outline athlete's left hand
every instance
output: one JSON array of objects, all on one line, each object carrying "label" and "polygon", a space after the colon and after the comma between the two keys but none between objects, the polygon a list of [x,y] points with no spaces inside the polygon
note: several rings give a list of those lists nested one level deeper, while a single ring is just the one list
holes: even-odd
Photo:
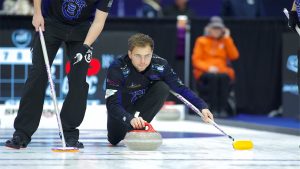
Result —
[{"label": "athlete's left hand", "polygon": [[80,48],[80,50],[79,51],[74,58],[74,62],[73,65],[74,65],[82,61],[82,60],[88,63],[89,64],[91,62],[92,58],[92,52],[93,48],[85,44]]}]

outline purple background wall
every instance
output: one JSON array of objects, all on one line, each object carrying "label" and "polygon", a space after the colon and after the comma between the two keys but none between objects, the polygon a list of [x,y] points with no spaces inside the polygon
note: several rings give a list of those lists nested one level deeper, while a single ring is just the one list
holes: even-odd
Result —
[{"label": "purple background wall", "polygon": [[[192,9],[196,12],[198,16],[205,17],[214,15],[218,15],[220,13],[221,5],[222,0],[189,0],[189,4]],[[142,1],[143,0],[114,0],[114,3],[111,12],[111,16],[118,16],[122,17],[125,16],[129,17],[133,17],[137,15],[137,10],[141,7]],[[283,17],[282,14],[282,9],[286,7],[287,9],[291,8],[293,0],[261,0],[259,1],[263,1],[265,8],[267,17],[268,16]],[[175,0],[161,0],[162,2],[162,6],[166,6],[172,3]],[[4,0],[0,0],[0,9],[1,11],[2,7]]]},{"label": "purple background wall", "polygon": [[[203,17],[205,17],[215,15],[219,15],[220,13],[222,0],[190,0],[189,2],[189,6],[196,12],[198,16]],[[136,16],[137,12],[137,11],[140,7],[142,3],[142,0],[114,0],[114,4],[111,11],[111,15],[114,16]],[[282,13],[282,9],[286,7],[287,9],[291,8],[293,0],[260,0],[264,2],[265,9],[266,11],[266,15],[270,17],[274,16],[277,17],[284,17]],[[168,5],[172,3],[174,0],[160,0],[162,1],[162,5],[163,7]]]}]

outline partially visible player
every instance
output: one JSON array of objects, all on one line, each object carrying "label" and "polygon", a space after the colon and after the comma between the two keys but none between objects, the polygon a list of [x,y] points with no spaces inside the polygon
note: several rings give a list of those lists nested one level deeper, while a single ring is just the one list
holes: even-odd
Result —
[{"label": "partially visible player", "polygon": [[[296,24],[300,29],[300,0],[295,0],[292,7],[291,11],[289,13],[289,17],[288,24],[291,29],[295,31],[297,30],[295,30]],[[300,62],[299,57],[300,59],[300,49],[298,49],[298,90],[300,95],[300,72],[299,68]]]},{"label": "partially visible player", "polygon": [[[47,48],[50,64],[52,64],[56,54],[62,43],[65,43],[67,50],[67,54],[71,63],[71,70],[68,76],[69,91],[64,101],[61,113],[61,117],[64,134],[66,142],[66,146],[71,147],[84,148],[83,144],[79,141],[79,131],[77,128],[83,120],[85,113],[89,86],[86,80],[86,75],[92,55],[92,45],[102,31],[110,8],[113,0],[44,0],[34,0],[34,13],[32,23],[37,32],[40,26],[44,32],[46,46]],[[33,44],[32,51],[32,66],[26,81],[17,116],[14,122],[15,131],[13,135],[12,139],[6,141],[5,146],[16,149],[25,148],[31,142],[31,137],[38,127],[41,118],[46,89],[48,80],[41,46],[40,39],[37,37]]]},{"label": "partially visible player", "polygon": [[[108,129],[108,140],[112,145],[116,145],[122,140],[123,140],[127,132],[132,129],[141,129],[146,126],[144,121],[151,122],[163,105],[169,94],[170,89],[180,94],[198,108],[204,116],[204,121],[208,123],[208,118],[213,120],[213,116],[207,105],[202,99],[198,97],[188,88],[181,81],[165,59],[153,54],[154,44],[152,38],[147,35],[138,33],[130,37],[128,41],[128,55],[123,56],[115,60],[108,69],[106,85],[106,104],[108,112],[107,131]],[[136,111],[140,111],[140,117],[133,117]]]}]

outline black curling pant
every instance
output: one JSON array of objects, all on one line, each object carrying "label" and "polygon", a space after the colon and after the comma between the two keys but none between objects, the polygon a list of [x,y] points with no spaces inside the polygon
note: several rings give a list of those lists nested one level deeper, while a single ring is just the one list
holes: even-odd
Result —
[{"label": "black curling pant", "polygon": [[224,74],[216,74],[206,73],[201,76],[197,83],[197,89],[201,98],[203,98],[208,104],[212,112],[218,112],[225,111],[227,103],[227,100],[229,96],[230,88],[230,79],[228,75]]},{"label": "black curling pant", "polygon": [[[141,112],[140,113],[139,116],[143,118],[146,121],[150,123],[158,112],[162,107],[169,94],[169,87],[164,82],[160,81],[158,81],[151,86],[143,97],[139,98],[133,105],[129,102],[123,103],[123,105],[127,112],[129,112],[133,114],[137,111]],[[113,145],[117,145],[120,141],[124,139],[125,136],[128,131],[128,127],[123,123],[110,116],[111,113],[108,112],[107,126],[108,134],[108,141]]]},{"label": "black curling pant", "polygon": [[[50,64],[51,66],[59,48],[64,41],[67,49],[67,54],[71,63],[71,70],[68,76],[69,91],[65,98],[61,112],[62,123],[66,139],[70,137],[79,139],[79,132],[77,128],[81,123],[84,117],[86,106],[89,85],[86,82],[86,76],[89,64],[83,60],[74,66],[73,65],[74,61],[73,58],[82,46],[90,25],[89,23],[85,23],[75,26],[65,25],[56,21],[46,18],[45,21],[45,29],[44,36]],[[33,134],[37,129],[41,118],[45,95],[46,88],[48,84],[47,74],[44,60],[39,36],[36,33],[36,37],[32,47],[32,65],[30,69],[29,74],[24,87],[22,96],[20,101],[19,110],[14,122],[15,131],[14,135],[19,135],[29,143]]]}]

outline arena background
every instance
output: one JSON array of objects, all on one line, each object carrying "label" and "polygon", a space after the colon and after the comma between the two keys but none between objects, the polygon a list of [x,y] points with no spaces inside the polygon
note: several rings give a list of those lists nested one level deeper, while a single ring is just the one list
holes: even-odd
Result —
[{"label": "arena background", "polygon": [[[191,56],[196,38],[203,34],[203,30],[211,16],[221,16],[222,0],[189,0],[188,4],[190,8],[196,12],[196,16],[187,18],[183,16],[177,17],[145,18],[141,16],[142,0],[115,0],[112,7],[103,32],[93,45],[93,58],[88,71],[87,80],[89,84],[88,103],[84,119],[80,127],[80,141],[86,146],[77,153],[61,153],[51,152],[52,148],[62,146],[57,127],[56,113],[54,110],[49,87],[47,88],[45,102],[39,127],[27,148],[18,150],[6,148],[5,142],[13,137],[14,129],[14,120],[18,111],[20,99],[31,62],[30,46],[39,35],[33,30],[31,14],[26,16],[9,13],[10,9],[4,10],[4,3],[16,3],[26,2],[30,5],[33,0],[0,0],[0,168],[18,169],[22,167],[27,169],[70,168],[74,169],[91,168],[135,168],[139,167],[155,169],[166,168],[176,169],[191,168],[228,168],[232,169],[263,168],[273,169],[278,168],[299,168],[300,160],[299,151],[300,145],[300,102],[297,82],[298,62],[297,51],[300,55],[300,37],[288,28],[287,19],[282,12],[283,8],[291,8],[293,0],[243,0],[249,3],[262,2],[263,6],[262,16],[253,18],[233,17],[223,17],[225,25],[230,29],[232,37],[240,53],[240,58],[232,64],[236,74],[236,80],[229,99],[235,109],[229,117],[216,117],[215,121],[225,131],[236,139],[255,143],[252,149],[242,151],[233,149],[233,141],[226,136],[212,125],[202,123],[200,116],[190,110],[174,96],[169,96],[168,100],[151,123],[162,137],[163,143],[156,151],[131,151],[122,140],[118,146],[114,147],[107,141],[107,113],[104,96],[105,90],[105,79],[108,67],[116,57],[127,53],[127,38],[138,32],[150,35],[155,40],[155,47],[154,52],[167,60],[187,86],[196,92],[196,82],[192,75]],[[67,74],[69,70],[69,65],[64,44],[59,50],[52,66],[52,76],[54,80],[57,97],[60,109],[68,91]],[[175,0],[160,0],[163,8],[171,4]],[[149,143],[153,141],[139,139],[140,142]],[[72,3],[80,0],[64,0]]]},{"label": "arena background", "polygon": [[[288,30],[285,18],[245,19],[241,20],[233,19],[225,19],[226,26],[231,29],[232,36],[240,52],[240,59],[232,64],[236,71],[237,77],[235,88],[237,109],[239,113],[267,115],[273,110],[279,109],[283,104],[288,111],[283,115],[294,118],[299,117],[299,108],[297,104],[296,85],[296,73],[286,69],[286,62],[289,56],[296,56],[298,39]],[[100,104],[104,104],[104,83],[105,74],[110,62],[117,56],[127,53],[126,45],[128,37],[136,32],[141,32],[151,35],[155,40],[155,53],[167,59],[182,79],[185,79],[184,74],[184,58],[178,57],[176,53],[177,43],[177,34],[176,19],[158,19],[124,18],[115,18],[111,17],[107,22],[104,33],[97,41],[94,46],[94,61],[98,63],[99,68],[91,75],[87,78],[90,84],[89,103]],[[31,17],[15,16],[0,16],[1,22],[0,31],[1,35],[0,44],[1,45],[0,58],[1,75],[0,80],[1,87],[0,98],[0,103],[17,102],[20,98],[23,84],[27,76],[28,66],[31,62],[29,50],[32,41],[35,35],[32,31],[31,21]],[[56,79],[58,96],[61,101],[67,92],[66,63],[67,65],[64,47],[57,56],[56,72]],[[195,39],[203,33],[203,28],[209,19],[206,18],[196,18],[190,20],[191,28],[191,32],[190,51],[192,51]],[[194,81],[191,71],[188,75],[190,80],[188,85],[194,90]],[[286,84],[291,84],[291,87],[285,87]],[[16,42],[18,38],[22,42]],[[170,97],[171,101],[176,99]]]}]

